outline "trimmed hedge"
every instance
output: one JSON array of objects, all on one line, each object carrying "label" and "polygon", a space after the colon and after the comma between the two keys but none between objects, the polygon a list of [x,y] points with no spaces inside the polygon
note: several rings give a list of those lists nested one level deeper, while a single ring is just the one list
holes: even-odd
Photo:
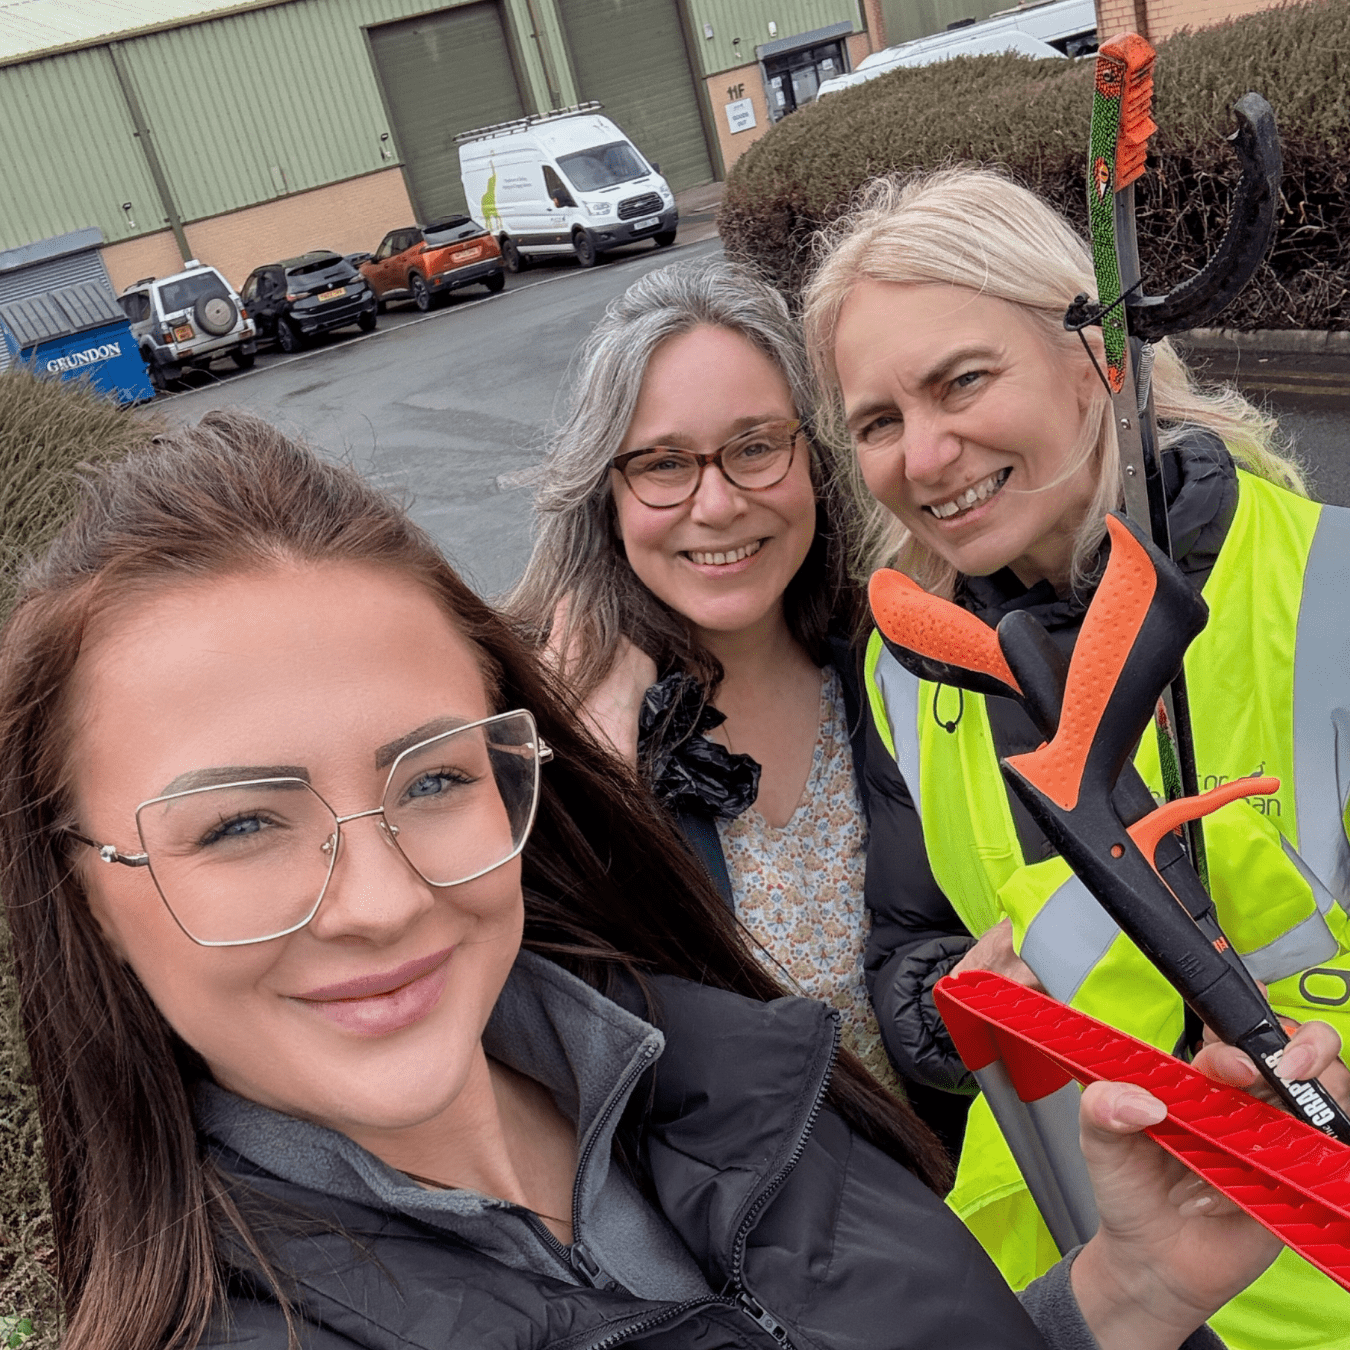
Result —
[{"label": "trimmed hedge", "polygon": [[[1236,162],[1224,139],[1235,125],[1230,106],[1248,89],[1263,94],[1275,108],[1284,154],[1283,198],[1277,236],[1269,258],[1247,290],[1223,314],[1224,327],[1350,329],[1350,0],[1321,0],[1250,15],[1206,30],[1179,33],[1158,45],[1154,113],[1160,129],[1150,144],[1149,170],[1136,188],[1141,258],[1148,292],[1162,293],[1202,267],[1222,237]],[[856,189],[872,176],[968,162],[1002,166],[1063,211],[1086,234],[1085,180],[1093,63],[1005,56],[959,58],[943,64],[894,72],[833,95],[783,120],[739,159],[729,174],[718,223],[729,256],[757,265],[790,294],[799,291],[810,268],[810,240],[816,229],[841,214]]]}]

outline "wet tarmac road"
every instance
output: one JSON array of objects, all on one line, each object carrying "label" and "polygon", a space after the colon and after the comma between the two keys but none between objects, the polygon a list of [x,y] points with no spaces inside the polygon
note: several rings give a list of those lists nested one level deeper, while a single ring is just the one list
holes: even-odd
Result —
[{"label": "wet tarmac road", "polygon": [[1350,506],[1350,356],[1338,356],[1218,351],[1192,349],[1187,357],[1203,383],[1233,382],[1246,396],[1276,416],[1307,473],[1314,497],[1343,506]]}]

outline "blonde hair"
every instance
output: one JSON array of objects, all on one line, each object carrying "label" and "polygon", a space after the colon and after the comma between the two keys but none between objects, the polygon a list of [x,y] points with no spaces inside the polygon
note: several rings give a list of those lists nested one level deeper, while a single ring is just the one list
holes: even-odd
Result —
[{"label": "blonde hair", "polygon": [[[833,354],[840,311],[853,288],[862,281],[953,284],[1017,305],[1051,346],[1067,359],[1082,353],[1077,335],[1063,329],[1064,311],[1078,294],[1097,295],[1090,250],[1067,221],[1039,198],[998,171],[958,167],[917,176],[880,178],[863,189],[847,212],[816,238],[818,264],[804,294],[804,325],[808,352],[821,389],[815,424],[846,493],[857,502],[859,523],[850,558],[860,579],[884,564],[899,567],[932,592],[951,596],[958,576],[954,568],[922,545],[867,492],[845,424]],[[1162,450],[1172,449],[1190,427],[1217,433],[1240,466],[1302,495],[1308,495],[1298,464],[1277,449],[1277,424],[1231,388],[1202,393],[1168,340],[1156,345],[1153,390]],[[1081,455],[1069,472],[1086,460],[1096,463],[1096,491],[1074,541],[1071,576],[1076,583],[1087,575],[1104,534],[1104,514],[1120,505],[1123,493],[1119,453],[1109,399],[1104,388],[1084,417]]]}]

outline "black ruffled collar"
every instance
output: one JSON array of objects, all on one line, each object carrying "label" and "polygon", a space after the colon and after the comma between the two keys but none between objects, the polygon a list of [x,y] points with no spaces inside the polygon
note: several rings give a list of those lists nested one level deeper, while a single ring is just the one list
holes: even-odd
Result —
[{"label": "black ruffled collar", "polygon": [[725,715],[710,704],[703,686],[694,676],[675,670],[647,689],[639,717],[638,760],[642,772],[658,799],[675,814],[687,812],[732,820],[756,801],[761,767],[749,754],[733,754],[703,733],[724,723]]}]

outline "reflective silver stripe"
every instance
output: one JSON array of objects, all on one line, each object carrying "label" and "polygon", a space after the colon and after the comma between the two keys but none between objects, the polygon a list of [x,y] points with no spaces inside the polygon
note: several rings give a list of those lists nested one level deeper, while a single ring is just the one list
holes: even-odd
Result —
[{"label": "reflective silver stripe", "polygon": [[902,666],[889,650],[883,648],[875,670],[875,678],[884,700],[895,749],[897,766],[912,799],[916,812],[922,820],[920,794],[920,755],[918,733],[918,711],[920,680]]},{"label": "reflective silver stripe", "polygon": [[1300,857],[1344,908],[1350,911],[1350,847],[1346,841],[1343,820],[1350,780],[1350,618],[1345,602],[1347,567],[1350,563],[1350,511],[1324,506],[1308,556],[1299,614],[1294,677],[1294,788]]},{"label": "reflective silver stripe", "polygon": [[1104,956],[1120,929],[1076,875],[1072,875],[1046,900],[1026,932],[1020,954],[1055,999],[1069,1003],[1095,966]]},{"label": "reflective silver stripe", "polygon": [[1313,914],[1265,946],[1242,956],[1242,961],[1254,978],[1269,984],[1330,959],[1338,953],[1338,944],[1321,914]]},{"label": "reflective silver stripe", "polygon": [[1333,957],[1340,948],[1324,917],[1336,903],[1335,899],[1287,839],[1279,837],[1287,857],[1311,889],[1317,911],[1266,945],[1242,956],[1243,962],[1255,978],[1269,984]]}]

